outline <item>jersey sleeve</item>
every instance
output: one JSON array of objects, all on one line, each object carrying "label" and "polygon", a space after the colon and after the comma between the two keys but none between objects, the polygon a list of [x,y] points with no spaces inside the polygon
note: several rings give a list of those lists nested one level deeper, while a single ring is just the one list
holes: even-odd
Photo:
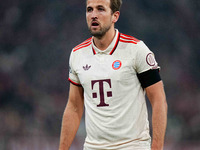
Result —
[{"label": "jersey sleeve", "polygon": [[80,81],[77,74],[75,70],[77,70],[75,68],[75,64],[76,62],[74,56],[74,52],[72,51],[70,56],[69,63],[69,76],[68,80],[73,84],[79,86],[81,86]]},{"label": "jersey sleeve", "polygon": [[149,70],[160,69],[160,67],[159,67],[157,62],[156,61],[155,57],[152,51],[150,51],[148,47],[144,44],[145,43],[141,41],[138,43],[138,47],[135,61],[135,68],[137,73],[140,74]]}]

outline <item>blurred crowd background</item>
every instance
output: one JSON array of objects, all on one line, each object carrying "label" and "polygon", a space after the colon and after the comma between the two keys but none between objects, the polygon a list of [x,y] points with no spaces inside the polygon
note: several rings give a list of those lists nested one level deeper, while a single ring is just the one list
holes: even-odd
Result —
[{"label": "blurred crowd background", "polygon": [[[0,5],[0,150],[54,150],[58,149],[62,115],[67,102],[69,85],[68,78],[68,64],[70,52],[73,47],[90,37],[85,20],[85,1],[75,0],[8,0],[4,1],[0,0]],[[161,68],[161,75],[165,85],[166,94],[169,107],[165,150],[195,150],[200,149],[200,60],[200,0],[156,0],[152,1],[148,0],[123,0],[120,19],[116,25],[120,32],[131,35],[144,41],[147,45],[155,54]],[[84,116],[71,150],[81,150],[85,135]],[[148,102],[149,112],[151,110]]]}]

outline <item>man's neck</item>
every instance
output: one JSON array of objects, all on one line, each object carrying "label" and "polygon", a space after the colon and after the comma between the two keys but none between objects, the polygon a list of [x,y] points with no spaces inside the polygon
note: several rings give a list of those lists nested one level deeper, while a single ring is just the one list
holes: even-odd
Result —
[{"label": "man's neck", "polygon": [[95,45],[98,49],[103,50],[107,49],[107,48],[113,40],[115,36],[116,32],[114,28],[111,28],[104,36],[100,38],[94,37],[94,41]]}]

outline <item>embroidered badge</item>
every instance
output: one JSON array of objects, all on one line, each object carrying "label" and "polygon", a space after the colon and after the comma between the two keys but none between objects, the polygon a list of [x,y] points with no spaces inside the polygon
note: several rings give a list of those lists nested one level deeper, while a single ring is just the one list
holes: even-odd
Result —
[{"label": "embroidered badge", "polygon": [[151,53],[149,53],[146,57],[146,61],[148,65],[153,66],[157,65],[156,64],[156,61],[153,54]]},{"label": "embroidered badge", "polygon": [[112,67],[115,71],[116,70],[120,69],[122,64],[120,60],[117,60],[113,62]]}]

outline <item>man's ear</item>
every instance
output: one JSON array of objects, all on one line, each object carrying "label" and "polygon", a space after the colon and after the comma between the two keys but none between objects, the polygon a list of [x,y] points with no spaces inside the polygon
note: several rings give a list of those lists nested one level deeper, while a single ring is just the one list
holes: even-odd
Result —
[{"label": "man's ear", "polygon": [[120,13],[121,12],[117,11],[113,13],[113,23],[116,23],[118,21],[120,14]]}]

